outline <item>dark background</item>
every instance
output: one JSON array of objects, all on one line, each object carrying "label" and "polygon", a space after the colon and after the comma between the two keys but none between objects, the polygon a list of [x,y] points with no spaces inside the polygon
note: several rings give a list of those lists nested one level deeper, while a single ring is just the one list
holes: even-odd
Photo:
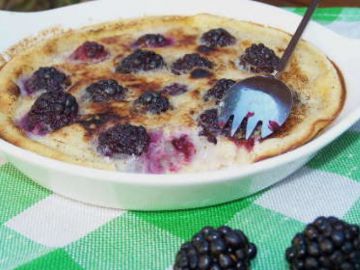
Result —
[{"label": "dark background", "polygon": [[[0,9],[12,10],[17,11],[32,11],[48,9],[76,3],[87,1],[88,0],[0,0]],[[263,2],[281,6],[305,6],[309,4],[310,0],[260,0],[258,1]],[[322,0],[321,6],[360,6],[360,0]],[[182,1],[180,0],[168,0],[171,1]],[[121,0],[124,1],[128,0]],[[151,2],[151,0],[148,1]]]}]

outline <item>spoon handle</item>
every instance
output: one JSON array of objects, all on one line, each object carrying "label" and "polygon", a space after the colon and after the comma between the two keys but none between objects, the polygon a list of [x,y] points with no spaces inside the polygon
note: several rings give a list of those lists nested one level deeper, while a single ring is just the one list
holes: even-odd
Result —
[{"label": "spoon handle", "polygon": [[279,65],[277,69],[277,75],[282,72],[285,68],[297,44],[313,14],[318,5],[321,0],[313,0],[309,6],[304,16],[295,33],[289,43],[280,61]]}]

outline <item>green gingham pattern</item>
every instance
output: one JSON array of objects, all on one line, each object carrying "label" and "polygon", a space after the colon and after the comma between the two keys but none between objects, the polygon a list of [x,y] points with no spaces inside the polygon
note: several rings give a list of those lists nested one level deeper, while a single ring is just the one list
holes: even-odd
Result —
[{"label": "green gingham pattern", "polygon": [[[8,163],[1,165],[0,171],[0,269],[43,270],[117,269],[132,270],[170,270],[178,247],[205,225],[219,226],[225,224],[242,229],[258,247],[258,255],[252,265],[254,270],[278,270],[287,269],[284,257],[284,252],[294,234],[304,228],[304,224],[321,215],[334,215],[353,223],[360,224],[360,122],[335,142],[326,148],[306,166],[283,182],[263,192],[245,199],[223,205],[201,209],[181,211],[159,212],[132,212],[94,207],[65,199],[38,186]],[[360,37],[360,9],[318,9],[315,19],[345,35]],[[304,9],[290,9],[301,14]]]}]

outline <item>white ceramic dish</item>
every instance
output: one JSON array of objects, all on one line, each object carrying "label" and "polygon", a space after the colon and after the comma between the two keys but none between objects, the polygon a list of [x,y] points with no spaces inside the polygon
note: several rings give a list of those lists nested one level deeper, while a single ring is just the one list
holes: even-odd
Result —
[{"label": "white ceramic dish", "polygon": [[[336,64],[342,71],[347,87],[347,97],[344,109],[337,119],[319,136],[307,144],[285,154],[246,166],[218,171],[193,174],[163,175],[136,174],[102,171],[69,164],[43,157],[0,140],[0,150],[5,158],[25,174],[41,185],[59,194],[81,201],[97,205],[127,209],[150,210],[180,209],[207,206],[237,199],[252,194],[277,182],[289,175],[302,166],[322,148],[335,139],[360,119],[360,55],[358,51],[360,47],[360,41],[342,37],[316,23],[311,23],[303,37],[323,50]],[[116,0],[104,0],[43,12],[22,14],[0,11],[0,51],[4,52],[7,48],[30,35],[35,35],[38,31],[55,26],[75,28],[90,24],[122,18],[137,17],[147,15],[196,14],[205,12],[268,25],[293,33],[301,18],[289,12],[270,6],[247,0],[208,0],[205,5],[204,1],[183,0],[179,1],[159,0],[134,0],[125,2]]]}]

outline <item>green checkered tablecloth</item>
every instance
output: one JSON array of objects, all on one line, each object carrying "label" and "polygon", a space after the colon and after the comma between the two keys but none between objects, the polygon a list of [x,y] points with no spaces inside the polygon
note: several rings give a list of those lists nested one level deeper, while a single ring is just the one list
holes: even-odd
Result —
[{"label": "green checkered tablecloth", "polygon": [[[71,201],[54,194],[38,186],[7,162],[0,167],[0,269],[45,270],[109,269],[140,270],[170,270],[178,247],[202,227],[206,225],[218,226],[223,224],[242,229],[258,247],[259,251],[251,269],[276,270],[287,269],[284,257],[284,252],[294,234],[303,229],[305,223],[309,222],[319,215],[334,215],[352,223],[360,224],[360,122],[335,142],[326,148],[306,166],[283,182],[268,190],[246,199],[214,207],[194,210],[162,212],[137,212],[100,208]],[[319,9],[314,19],[341,33],[353,37],[360,37],[360,9]],[[304,9],[291,9],[292,11],[302,13]]]}]

